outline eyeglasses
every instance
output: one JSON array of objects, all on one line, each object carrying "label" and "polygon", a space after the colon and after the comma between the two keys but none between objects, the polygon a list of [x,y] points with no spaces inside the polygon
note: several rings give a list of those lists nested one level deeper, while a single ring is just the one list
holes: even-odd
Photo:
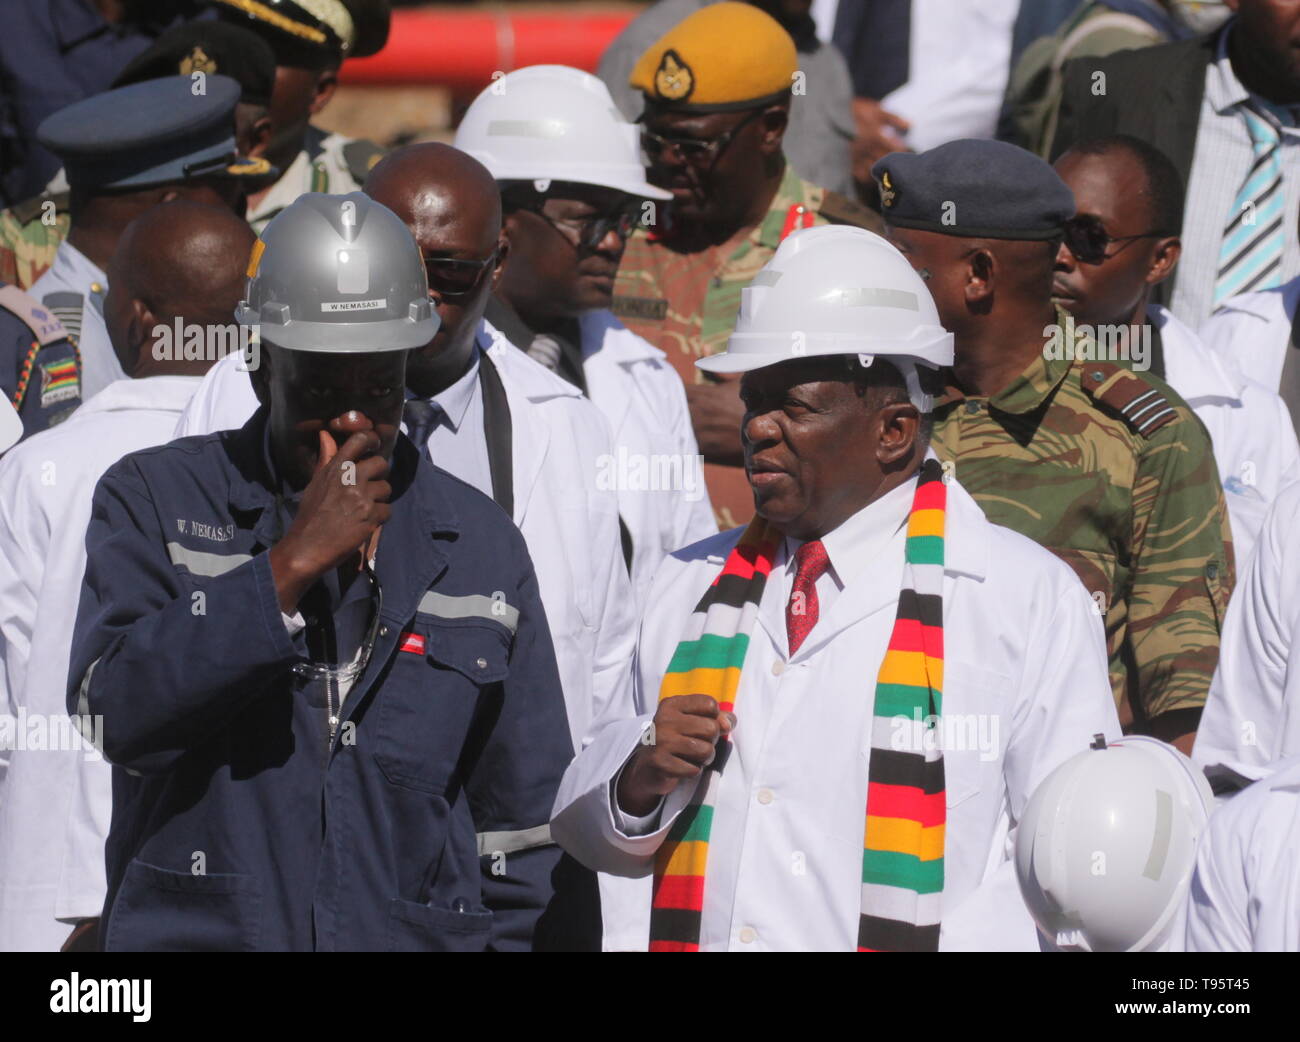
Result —
[{"label": "eyeglasses", "polygon": [[[1166,236],[1174,233],[1157,229],[1135,235],[1119,237],[1109,236],[1099,218],[1091,215],[1077,215],[1066,220],[1064,224],[1064,242],[1074,256],[1082,263],[1097,265],[1115,256],[1133,242],[1142,239]],[[1112,253],[1107,253],[1108,248],[1115,243],[1125,244]]]},{"label": "eyeglasses", "polygon": [[571,241],[575,240],[579,248],[585,250],[596,250],[605,239],[611,230],[617,234],[620,240],[626,242],[640,221],[635,208],[623,206],[608,214],[569,218],[555,218],[544,212],[544,201],[518,207],[538,216]]},{"label": "eyeglasses", "polygon": [[763,114],[764,109],[755,109],[729,130],[711,140],[665,136],[643,128],[641,132],[641,145],[648,161],[655,162],[668,147],[673,147],[684,162],[699,167],[713,164],[740,131],[748,124]]},{"label": "eyeglasses", "polygon": [[495,265],[500,253],[499,244],[488,257],[478,261],[450,258],[424,258],[424,262],[429,288],[445,301],[457,302],[471,295],[479,285],[485,272]]}]

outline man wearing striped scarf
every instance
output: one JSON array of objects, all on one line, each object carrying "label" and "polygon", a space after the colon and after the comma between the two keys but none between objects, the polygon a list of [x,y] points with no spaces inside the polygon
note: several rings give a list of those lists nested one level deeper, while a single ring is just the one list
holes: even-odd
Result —
[{"label": "man wearing striped scarf", "polygon": [[794,233],[747,289],[727,351],[697,364],[742,374],[743,446],[757,517],[750,525],[678,550],[657,573],[642,627],[635,667],[642,717],[609,725],[570,766],[557,799],[551,834],[575,857],[601,872],[654,877],[654,897],[637,929],[651,951],[1031,949],[1038,945],[1008,858],[1017,818],[1041,778],[1098,734],[1118,736],[1100,616],[1072,571],[1032,542],[990,522],[928,450],[930,387],[937,369],[952,361],[952,342],[920,277],[885,240],[859,229],[828,226]]}]

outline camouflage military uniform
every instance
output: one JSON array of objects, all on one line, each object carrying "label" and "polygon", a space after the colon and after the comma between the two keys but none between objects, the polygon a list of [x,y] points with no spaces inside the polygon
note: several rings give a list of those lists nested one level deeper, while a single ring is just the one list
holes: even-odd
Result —
[{"label": "camouflage military uniform", "polygon": [[52,264],[59,245],[68,234],[70,223],[67,192],[39,196],[0,212],[0,281],[15,285],[24,290],[29,289]]},{"label": "camouflage military uniform", "polygon": [[[992,520],[1036,540],[1073,567],[1104,613],[1112,685],[1123,724],[1169,737],[1193,730],[1218,661],[1220,624],[1234,577],[1226,507],[1207,432],[1180,397],[1161,380],[1112,363],[1078,359],[1091,341],[1077,333],[1075,357],[1038,357],[1008,388],[988,399],[966,397],[952,388],[936,407],[933,447]],[[1153,729],[1149,721],[1176,712]]]},{"label": "camouflage military uniform", "polygon": [[[639,228],[628,241],[616,279],[612,310],[630,330],[664,351],[686,384],[703,383],[706,375],[694,367],[694,359],[721,351],[734,327],[742,290],[771,258],[783,237],[798,228],[831,223],[848,223],[881,231],[879,218],[860,204],[800,179],[789,165],[765,217],[740,244],[728,249],[727,244],[691,253],[675,251],[670,241]],[[744,524],[753,514],[752,496],[742,468],[706,464],[705,480],[722,528]]]}]

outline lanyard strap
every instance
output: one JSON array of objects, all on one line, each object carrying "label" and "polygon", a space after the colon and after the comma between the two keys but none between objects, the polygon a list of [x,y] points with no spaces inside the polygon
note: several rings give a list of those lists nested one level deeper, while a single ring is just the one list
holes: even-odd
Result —
[{"label": "lanyard strap", "polygon": [[492,498],[512,519],[514,512],[512,465],[512,424],[508,400],[498,372],[485,351],[479,354],[479,382],[483,403],[484,427],[492,489]]}]

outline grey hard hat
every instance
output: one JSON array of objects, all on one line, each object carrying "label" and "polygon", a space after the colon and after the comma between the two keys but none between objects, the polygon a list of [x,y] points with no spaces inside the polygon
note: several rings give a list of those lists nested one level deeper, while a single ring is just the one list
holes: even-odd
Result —
[{"label": "grey hard hat", "polygon": [[435,336],[441,322],[431,305],[424,264],[418,247],[406,226],[393,212],[360,192],[341,196],[307,192],[267,224],[250,257],[245,295],[235,313],[242,325],[259,326],[262,338],[281,348],[319,352],[362,353],[416,349],[425,345]]}]

